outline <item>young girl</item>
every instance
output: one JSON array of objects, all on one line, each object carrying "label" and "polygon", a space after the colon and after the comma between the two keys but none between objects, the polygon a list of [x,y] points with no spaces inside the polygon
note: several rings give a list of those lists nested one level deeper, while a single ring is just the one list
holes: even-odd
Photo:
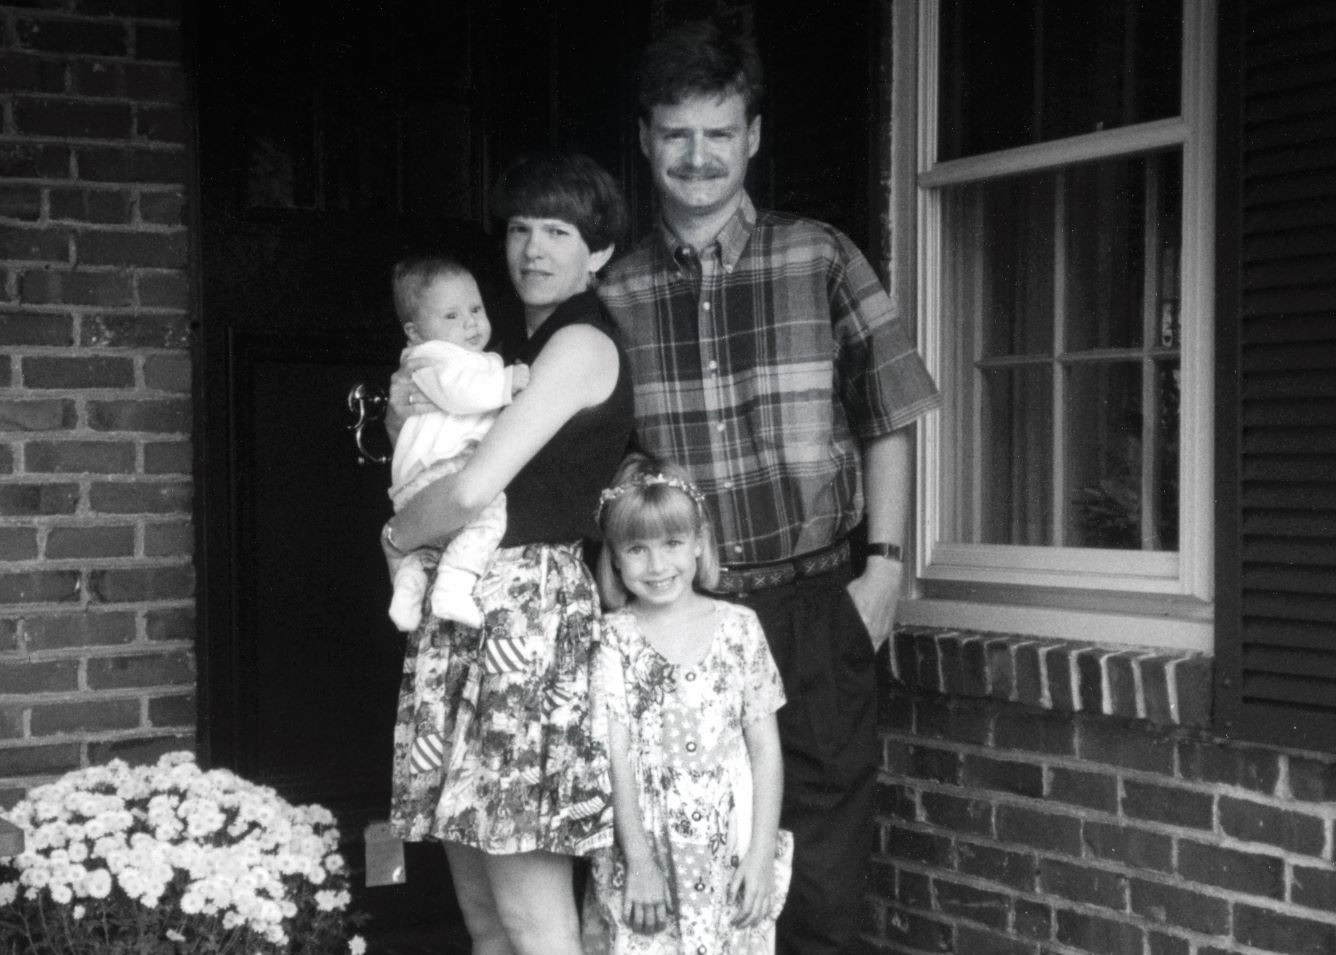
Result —
[{"label": "young girl", "polygon": [[722,953],[768,955],[774,951],[774,923],[786,895],[792,854],[791,834],[777,830],[783,782],[776,712],[784,702],[781,680],[753,611],[700,593],[717,582],[719,564],[702,494],[678,468],[633,455],[600,497],[599,522],[606,542],[598,567],[598,585],[610,612],[605,618],[595,689],[607,718],[617,846],[595,859],[586,906],[586,953]]}]

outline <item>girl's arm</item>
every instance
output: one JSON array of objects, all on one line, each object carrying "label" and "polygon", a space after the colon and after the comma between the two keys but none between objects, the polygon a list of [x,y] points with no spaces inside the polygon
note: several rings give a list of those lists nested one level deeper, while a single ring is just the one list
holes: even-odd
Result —
[{"label": "girl's arm", "polygon": [[630,759],[630,733],[625,724],[610,718],[608,728],[610,769],[615,827],[618,841],[626,861],[626,885],[623,896],[622,920],[635,931],[648,934],[656,933],[666,927],[671,904],[667,883],[653,856],[651,846],[646,836],[640,814],[636,780]]},{"label": "girl's arm", "polygon": [[752,829],[749,847],[734,875],[729,895],[737,900],[737,911],[732,919],[734,926],[749,927],[760,923],[769,912],[774,885],[774,863],[783,787],[782,757],[776,716],[772,713],[751,721],[743,730],[752,772]]},{"label": "girl's arm", "polygon": [[605,401],[615,387],[619,370],[618,353],[611,339],[591,326],[577,325],[557,331],[532,365],[529,384],[501,414],[464,468],[423,488],[388,524],[386,549],[403,552],[439,544],[478,514],[576,413]]}]

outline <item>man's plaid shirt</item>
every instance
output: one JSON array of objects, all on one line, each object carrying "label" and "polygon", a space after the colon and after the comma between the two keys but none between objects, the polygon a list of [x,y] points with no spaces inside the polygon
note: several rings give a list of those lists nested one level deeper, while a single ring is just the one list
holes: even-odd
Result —
[{"label": "man's plaid shirt", "polygon": [[598,292],[620,329],[631,362],[638,438],[643,450],[686,467],[711,503],[725,565],[786,559],[831,545],[862,520],[861,442],[892,432],[940,404],[940,396],[871,266],[848,238],[825,223],[755,209],[747,196],[716,242],[698,256],[665,230],[653,232],[612,265]]}]

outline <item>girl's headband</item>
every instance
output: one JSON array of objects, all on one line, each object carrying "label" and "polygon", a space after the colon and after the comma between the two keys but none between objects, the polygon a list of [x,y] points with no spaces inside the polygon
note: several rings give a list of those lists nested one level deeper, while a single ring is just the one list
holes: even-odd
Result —
[{"label": "girl's headband", "polygon": [[599,522],[607,505],[630,491],[660,485],[677,489],[691,498],[697,507],[703,514],[705,503],[704,496],[694,484],[676,477],[664,475],[660,473],[651,473],[638,475],[618,485],[604,489],[600,494],[599,500],[595,513],[595,521]]}]

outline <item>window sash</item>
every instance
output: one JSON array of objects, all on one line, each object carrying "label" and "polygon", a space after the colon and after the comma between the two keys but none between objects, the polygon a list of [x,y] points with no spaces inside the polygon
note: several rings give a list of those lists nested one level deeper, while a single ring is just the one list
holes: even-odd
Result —
[{"label": "window sash", "polygon": [[[1165,606],[1146,610],[1196,618],[1183,640],[1192,645],[1203,640],[1200,613],[1212,598],[1212,454],[1213,276],[1212,247],[1213,205],[1215,0],[1184,2],[1182,108],[1180,116],[940,163],[936,161],[937,29],[940,8],[936,0],[897,0],[897,26],[917,24],[914,72],[896,72],[917,83],[916,168],[913,172],[917,226],[915,293],[921,350],[930,369],[940,381],[944,363],[941,288],[943,228],[940,189],[1005,176],[1055,170],[1072,164],[1173,148],[1182,151],[1183,170],[1180,326],[1182,330],[1179,489],[1180,538],[1177,552],[952,543],[941,540],[944,513],[942,461],[943,413],[932,415],[919,426],[918,519],[914,538],[916,575],[919,582],[996,585],[1028,590],[1035,606],[1060,609],[1067,603],[1064,593],[1085,591],[1160,596]],[[920,621],[954,625],[943,602]],[[1124,642],[1138,643],[1135,627]],[[909,601],[910,618],[921,617]]]}]

